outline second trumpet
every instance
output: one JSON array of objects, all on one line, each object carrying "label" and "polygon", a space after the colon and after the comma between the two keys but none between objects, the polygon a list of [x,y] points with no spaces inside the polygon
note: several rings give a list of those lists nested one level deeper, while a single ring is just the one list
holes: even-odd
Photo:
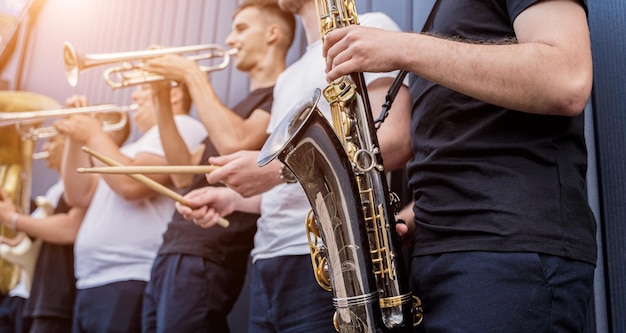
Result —
[{"label": "second trumpet", "polygon": [[155,49],[139,51],[97,54],[78,54],[70,43],[66,41],[64,44],[63,53],[67,78],[70,85],[74,88],[78,82],[78,76],[85,70],[97,66],[118,64],[106,69],[103,74],[105,82],[113,89],[117,89],[144,83],[165,80],[163,76],[142,70],[143,62],[149,59],[169,54],[187,55],[186,58],[193,61],[222,58],[221,63],[211,66],[200,66],[202,71],[208,73],[226,68],[230,61],[230,56],[236,54],[238,50],[234,48],[228,50],[216,44],[203,44],[188,46]]},{"label": "second trumpet", "polygon": [[38,127],[38,124],[51,119],[61,118],[75,114],[119,113],[119,119],[115,122],[103,121],[103,131],[108,132],[116,131],[126,126],[128,119],[128,113],[137,110],[138,107],[135,103],[127,106],[120,106],[113,104],[98,105],[83,107],[48,110],[27,111],[17,112],[0,112],[0,128],[6,126],[15,125],[23,139],[29,139],[36,140],[55,136],[59,134],[54,126]]}]

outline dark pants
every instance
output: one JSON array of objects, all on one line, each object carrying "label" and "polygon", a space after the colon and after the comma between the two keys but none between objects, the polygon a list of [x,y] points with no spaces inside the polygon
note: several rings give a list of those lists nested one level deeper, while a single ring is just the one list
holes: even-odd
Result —
[{"label": "dark pants", "polygon": [[153,266],[151,279],[146,288],[142,318],[144,332],[214,332],[218,333],[229,332],[227,321],[227,316],[237,299],[245,279],[245,265],[239,272],[222,266],[198,256],[184,255],[158,255]]},{"label": "dark pants", "polygon": [[0,304],[0,333],[25,333],[29,331],[31,320],[23,316],[26,299],[19,297],[12,296],[14,297],[6,296]]},{"label": "dark pants", "polygon": [[501,332],[505,333],[552,332],[570,333],[583,331],[592,293],[594,266],[588,263],[542,254],[530,253],[459,252],[445,254],[414,257],[412,261],[412,286],[414,291],[422,300],[424,311],[424,329],[426,333],[443,332],[447,333],[456,332],[472,333]]},{"label": "dark pants", "polygon": [[72,332],[72,320],[68,318],[46,317],[38,317],[33,319],[32,325],[29,333],[67,333]]},{"label": "dark pants", "polygon": [[78,289],[74,313],[73,332],[78,333],[135,332],[141,332],[141,312],[143,296],[146,285],[146,281],[123,281],[92,288]]},{"label": "dark pants", "polygon": [[310,256],[306,255],[286,256],[269,259],[259,259],[252,265],[249,333],[269,332],[312,333],[316,332],[325,333],[335,332],[332,322],[334,311],[332,303],[332,293],[324,290],[317,284],[313,272]]}]

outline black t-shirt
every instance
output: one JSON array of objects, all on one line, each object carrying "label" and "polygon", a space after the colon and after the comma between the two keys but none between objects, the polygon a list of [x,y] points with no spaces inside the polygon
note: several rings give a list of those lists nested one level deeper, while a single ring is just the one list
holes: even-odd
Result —
[{"label": "black t-shirt", "polygon": [[[206,229],[199,227],[192,222],[184,219],[176,210],[165,234],[163,243],[159,251],[159,255],[174,254],[185,254],[199,256],[234,269],[245,269],[249,253],[253,246],[253,240],[256,229],[256,221],[259,215],[236,212],[224,217],[231,222],[228,228],[224,228],[217,226]],[[255,90],[232,109],[242,117],[248,117],[254,110],[259,109],[270,112],[273,99],[273,87]],[[217,151],[208,138],[203,142],[206,146],[201,163],[207,163],[208,156],[218,156]],[[204,174],[195,176],[190,186],[186,192],[209,185]]]},{"label": "black t-shirt", "polygon": [[[60,245],[43,242],[41,247],[36,265],[29,298],[26,303],[25,315],[29,317],[51,317],[56,318],[71,319],[72,317],[76,292],[76,280],[74,274],[74,260],[73,245]],[[67,213],[70,208],[61,196],[54,212],[56,214]]]},{"label": "black t-shirt", "polygon": [[[586,197],[586,152],[583,115],[572,117],[539,115],[509,110],[474,99],[412,75],[410,86],[414,99],[412,129],[414,157],[407,166],[414,199],[417,228],[415,236],[414,255],[476,250],[493,251],[530,251],[562,256],[592,263],[596,261],[595,222]],[[496,41],[514,37],[513,22],[516,16],[538,0],[474,0],[468,1],[442,0],[432,24],[427,31],[436,35],[473,41]]]}]

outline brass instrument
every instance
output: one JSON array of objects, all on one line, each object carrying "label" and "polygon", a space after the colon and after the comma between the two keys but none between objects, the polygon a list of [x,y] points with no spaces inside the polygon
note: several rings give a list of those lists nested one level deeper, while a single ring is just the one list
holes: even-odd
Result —
[{"label": "brass instrument", "polygon": [[[31,178],[32,156],[35,143],[31,140],[23,140],[21,134],[13,127],[2,127],[0,131],[0,138],[2,138],[2,145],[0,145],[0,183],[19,210],[26,213],[30,212]],[[41,110],[58,108],[59,104],[54,100],[48,97],[32,93],[12,91],[0,91],[0,110],[4,112],[15,113],[30,110]],[[6,293],[14,287],[19,280],[20,266],[0,256],[0,293]],[[9,228],[0,226],[0,236],[9,240],[28,236],[15,232]]]},{"label": "brass instrument", "polygon": [[17,112],[0,112],[0,128],[11,125],[15,125],[22,138],[35,140],[59,135],[58,131],[53,126],[43,127],[30,126],[35,123],[40,123],[49,119],[60,118],[75,114],[120,113],[120,119],[116,122],[103,122],[103,130],[106,132],[112,132],[122,129],[128,122],[128,113],[137,110],[138,107],[135,103],[128,106],[120,106],[112,104],[94,105],[93,106],[47,110],[40,110],[34,111],[28,110]]},{"label": "brass instrument", "polygon": [[191,54],[185,57],[193,61],[197,61],[218,58],[223,58],[221,63],[211,66],[200,66],[201,71],[208,73],[226,68],[230,61],[230,56],[236,54],[238,50],[234,48],[228,50],[216,44],[202,44],[189,46],[153,49],[149,50],[99,54],[78,54],[70,43],[65,41],[63,51],[66,73],[69,84],[73,87],[77,86],[79,74],[85,70],[97,66],[119,64],[106,69],[103,74],[105,82],[113,89],[117,89],[139,84],[164,80],[164,77],[142,70],[143,61],[168,54]]},{"label": "brass instrument", "polygon": [[[322,91],[315,89],[297,104],[269,137],[260,154],[258,164],[265,165],[276,157],[291,170],[304,189],[312,208],[306,223],[313,267],[317,281],[323,288],[332,290],[335,309],[334,326],[339,332],[408,332],[422,320],[420,299],[412,296],[402,256],[401,243],[395,229],[395,215],[400,200],[389,192],[364,80],[362,73],[354,73],[338,79],[322,90],[330,105],[333,126],[316,106]],[[322,38],[331,30],[358,23],[353,0],[316,0]]]}]

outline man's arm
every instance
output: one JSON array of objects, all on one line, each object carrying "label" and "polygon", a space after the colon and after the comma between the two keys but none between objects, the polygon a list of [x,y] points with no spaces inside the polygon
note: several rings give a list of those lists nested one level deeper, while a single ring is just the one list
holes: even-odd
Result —
[{"label": "man's arm", "polygon": [[[407,87],[403,85],[398,92],[387,117],[377,131],[377,135],[383,158],[384,166],[387,171],[403,168],[411,156],[411,141],[410,130],[411,118],[412,98]],[[380,113],[388,90],[394,79],[387,77],[377,79],[368,85],[368,92],[374,120]]]},{"label": "man's arm", "polygon": [[[87,154],[81,151],[81,147],[85,146],[126,166],[151,166],[166,165],[165,158],[149,153],[139,153],[132,159],[121,153],[120,149],[107,134],[103,132],[100,122],[88,115],[80,114],[61,121],[55,125],[60,132],[68,135],[70,142],[66,149],[63,171],[63,176],[65,188],[65,197],[71,206],[87,207],[97,185],[97,178],[92,175],[78,175],[76,169],[80,167],[90,167],[91,163]],[[100,175],[116,193],[127,200],[135,200],[150,197],[157,194],[148,187],[131,179],[126,175],[107,175]],[[146,176],[162,184],[168,184],[170,180],[168,175],[156,174]],[[102,162],[93,160],[93,164],[97,166],[105,166]],[[89,186],[80,183],[89,181]],[[86,193],[90,194],[87,201]]]},{"label": "man's arm", "polygon": [[270,117],[268,110],[256,110],[247,118],[243,118],[222,103],[215,92],[206,74],[199,69],[197,63],[178,55],[168,55],[147,61],[145,70],[165,76],[174,81],[183,82],[187,87],[194,103],[199,117],[206,128],[211,141],[220,155],[233,153],[240,150],[253,149],[258,149],[267,138],[265,131]]},{"label": "man's arm", "polygon": [[49,242],[60,244],[72,244],[76,237],[80,225],[84,216],[86,209],[82,208],[71,208],[67,213],[50,215],[44,218],[37,218],[24,214],[18,212],[17,208],[4,189],[0,189],[0,224],[8,228],[24,232],[29,235],[43,240]]},{"label": "man's arm", "polygon": [[[590,94],[592,82],[592,64],[589,31],[584,9],[575,2],[567,0],[544,0],[528,8],[517,17],[514,23],[517,42],[497,44],[475,44],[444,39],[423,34],[391,32],[358,26],[335,30],[327,35],[324,47],[328,62],[328,79],[333,79],[343,74],[356,71],[375,72],[403,69],[415,73],[421,77],[480,100],[514,110],[533,113],[574,116],[582,112]],[[404,52],[387,52],[400,49]]]},{"label": "man's arm", "polygon": [[[153,102],[157,111],[157,121],[160,138],[167,138],[167,140],[162,140],[162,144],[168,165],[195,165],[199,163],[200,156],[189,151],[182,137],[179,132],[175,122],[171,104],[172,92],[170,81],[163,81],[152,84],[153,98]],[[190,174],[173,174],[169,176],[176,188],[184,188],[190,184],[194,175]]]},{"label": "man's arm", "polygon": [[283,165],[280,161],[275,160],[262,167],[256,165],[260,151],[239,151],[233,154],[209,158],[209,164],[221,167],[206,176],[209,184],[222,183],[226,184],[244,197],[251,197],[262,193],[284,182],[280,177],[280,169]]},{"label": "man's arm", "polygon": [[[66,213],[56,214],[43,218],[35,218],[29,215],[19,214],[16,225],[18,231],[22,231],[30,236],[44,240],[42,241],[58,244],[73,244],[85,214],[85,208],[72,208]],[[3,213],[2,222],[7,227],[7,219],[6,214]]]}]

